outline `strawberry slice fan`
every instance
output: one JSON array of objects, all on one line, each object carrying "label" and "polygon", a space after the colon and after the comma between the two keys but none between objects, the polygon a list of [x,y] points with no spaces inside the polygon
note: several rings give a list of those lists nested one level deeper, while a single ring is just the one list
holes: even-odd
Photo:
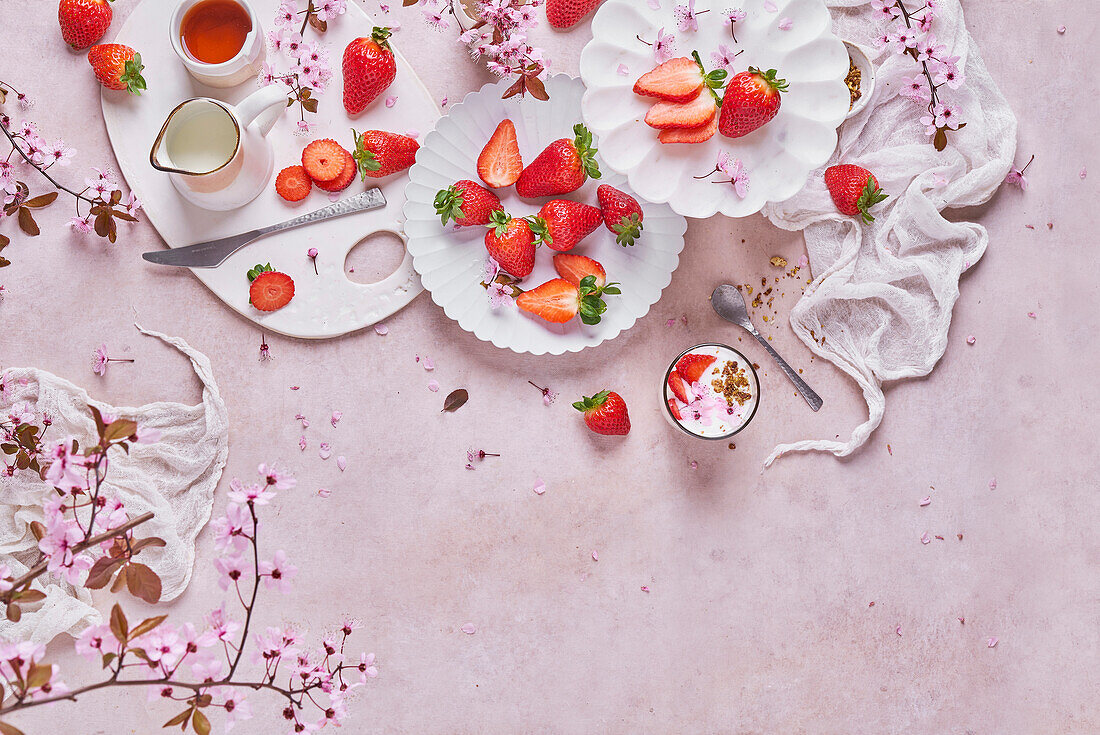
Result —
[{"label": "strawberry slice fan", "polygon": [[[731,27],[721,21],[726,3],[697,1],[698,30],[678,30],[675,3],[650,4],[629,0],[605,0],[591,21],[593,38],[580,55],[581,74],[588,90],[583,100],[584,121],[599,140],[603,163],[626,177],[638,195],[691,217],[765,215],[776,227],[803,231],[814,279],[790,314],[792,328],[811,351],[836,365],[859,384],[868,406],[868,418],[846,440],[810,439],[778,446],[764,465],[790,451],[823,451],[845,457],[863,446],[886,412],[883,382],[927,375],[943,355],[961,273],[979,261],[989,240],[980,224],[947,220],[944,209],[979,205],[989,199],[1008,173],[1016,145],[1016,120],[966,28],[960,0],[938,1],[932,26],[945,56],[955,57],[966,82],[956,89],[941,88],[966,130],[950,135],[942,152],[935,148],[915,106],[898,98],[902,77],[921,73],[913,58],[874,45],[885,24],[870,4],[840,0],[747,0],[737,4],[746,14]],[[675,29],[677,57],[697,49],[703,63],[732,59],[731,73],[754,69],[770,83],[770,69],[787,84],[778,111],[766,123],[740,135],[746,120],[719,120],[717,135],[700,125],[688,138],[696,144],[671,146],[656,129],[644,123],[648,112],[662,122],[671,116],[648,95],[635,93],[634,85],[656,66],[651,46],[661,29]],[[840,38],[855,44],[867,54],[878,87],[846,123],[851,100],[843,81],[851,61]],[[657,83],[672,103],[692,99],[700,74],[684,61],[665,69]],[[742,186],[717,186],[713,173],[720,153]],[[679,110],[694,123],[692,110]]]}]

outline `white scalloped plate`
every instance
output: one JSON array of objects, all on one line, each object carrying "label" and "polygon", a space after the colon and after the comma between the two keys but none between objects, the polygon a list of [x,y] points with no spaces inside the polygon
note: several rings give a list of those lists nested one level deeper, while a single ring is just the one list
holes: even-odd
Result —
[{"label": "white scalloped plate", "polygon": [[[530,98],[500,99],[509,82],[493,83],[467,95],[424,139],[406,189],[405,230],[413,265],[433,300],[464,329],[502,348],[535,354],[575,352],[613,338],[644,316],[670,281],[684,243],[686,221],[667,206],[640,202],[644,212],[644,233],[633,248],[618,246],[612,234],[602,225],[571,252],[590,256],[604,264],[609,280],[621,282],[623,295],[606,297],[609,307],[600,325],[586,326],[577,318],[562,326],[543,322],[508,303],[494,312],[480,283],[487,258],[483,227],[459,228],[442,226],[432,203],[438,191],[462,179],[478,180],[475,160],[501,120],[509,117],[515,125],[524,163],[529,163],[553,140],[573,136],[572,128],[581,118],[580,104],[585,89],[581,80],[558,74],[547,81],[549,103]],[[597,206],[596,187],[605,182],[633,194],[624,177],[608,171],[600,181],[589,181],[580,190],[564,197]],[[514,216],[536,214],[547,199],[523,200],[510,187],[496,191],[508,212]],[[553,250],[541,246],[533,273],[522,284],[526,289],[556,277],[552,262]]]},{"label": "white scalloped plate", "polygon": [[[642,197],[654,202],[666,202],[679,214],[703,219],[719,213],[738,218],[758,212],[766,203],[784,201],[802,189],[810,172],[828,160],[837,142],[837,128],[849,111],[850,96],[844,82],[850,62],[843,43],[832,32],[831,15],[821,0],[773,0],[776,12],[765,10],[766,0],[696,0],[696,12],[700,11],[698,32],[679,32],[674,15],[676,0],[661,0],[656,10],[645,0],[606,0],[592,20],[593,39],[581,53],[580,71],[588,90],[581,105],[585,122],[601,140],[602,159],[612,169],[627,176],[631,185]],[[662,145],[643,119],[652,101],[632,93],[633,82],[656,66],[652,49],[636,37],[652,42],[662,27],[676,36],[675,56],[687,56],[698,50],[708,70],[715,68],[710,56],[722,44],[745,52],[736,58],[735,72],[749,68],[776,69],[789,84],[778,115],[764,127],[741,139],[729,139],[718,133],[707,143]],[[712,183],[719,175],[700,180],[693,179],[712,170],[721,149],[743,161],[751,179],[746,199],[739,198],[731,186]],[[743,8],[748,18],[736,24],[737,45],[733,41],[721,11],[730,6]],[[791,19],[791,29],[784,31],[778,27],[783,18]],[[622,64],[628,73],[618,73]]]}]

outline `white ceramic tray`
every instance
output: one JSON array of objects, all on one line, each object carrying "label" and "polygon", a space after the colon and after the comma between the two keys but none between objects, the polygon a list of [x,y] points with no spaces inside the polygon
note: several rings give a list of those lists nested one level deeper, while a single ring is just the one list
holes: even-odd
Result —
[{"label": "white ceramic tray", "polygon": [[[679,31],[675,16],[677,1],[605,0],[592,21],[593,38],[581,53],[580,70],[588,90],[583,102],[584,121],[601,139],[601,157],[612,169],[626,175],[635,190],[650,201],[669,203],[677,213],[701,219],[719,213],[738,218],[758,212],[766,203],[786,200],[802,189],[810,172],[828,160],[837,142],[837,128],[849,111],[850,96],[844,81],[850,62],[843,43],[833,35],[830,13],[821,0],[773,0],[775,11],[766,8],[767,0],[696,0],[699,26],[699,31]],[[635,80],[656,66],[652,49],[637,38],[652,42],[661,28],[677,37],[673,56],[688,56],[697,49],[708,71],[715,68],[710,56],[723,44],[744,52],[735,59],[733,73],[752,67],[778,70],[778,76],[790,82],[778,115],[762,128],[740,139],[731,139],[718,134],[704,144],[660,144],[655,131],[643,122],[652,101],[632,93]],[[714,168],[721,149],[742,160],[751,178],[747,196],[742,200],[730,186],[712,183],[721,176],[695,180]],[[721,11],[739,6],[748,16],[736,24],[736,44]],[[778,27],[785,18],[790,20],[789,31]]]},{"label": "white ceramic tray", "polygon": [[[423,290],[408,254],[394,273],[376,284],[358,284],[345,275],[346,255],[367,236],[383,231],[401,235],[405,173],[381,180],[388,206],[270,236],[240,250],[216,269],[193,269],[194,274],[230,307],[270,331],[301,338],[331,338],[366,327],[400,310]],[[127,184],[143,200],[144,214],[170,247],[179,247],[272,224],[330,204],[329,194],[316,189],[301,204],[291,206],[276,195],[272,182],[252,203],[230,212],[207,212],[184,201],[176,192],[167,175],[149,166],[149,150],[167,114],[184,98],[207,96],[235,103],[258,88],[252,81],[226,91],[206,87],[193,80],[174,54],[168,38],[170,16],[176,4],[174,0],[146,0],[134,8],[114,40],[129,45],[141,53],[149,89],[139,97],[104,89],[101,102],[108,133]],[[332,137],[348,148],[351,144],[351,128],[426,132],[433,127],[440,113],[432,97],[396,48],[401,38],[393,39],[398,70],[395,82],[367,111],[351,120],[343,109],[340,59],[349,40],[369,34],[375,23],[355,2],[348,2],[346,14],[330,22],[324,35],[307,29],[307,38],[319,38],[329,50],[335,76],[320,97],[319,112],[306,118],[318,125],[311,138]],[[268,262],[294,279],[297,291],[290,305],[268,315],[249,306],[246,272],[252,265]],[[289,109],[269,136],[275,150],[275,170],[300,162],[300,152],[308,139],[293,136],[298,108]],[[253,0],[266,31],[271,26],[278,0]],[[368,187],[357,180],[339,196],[349,197]],[[319,277],[305,253],[311,247],[317,247]],[[393,108],[387,108],[382,100],[391,95],[399,98]]]},{"label": "white ceramic tray", "polygon": [[[458,228],[443,227],[432,203],[437,192],[463,178],[477,182],[476,159],[502,118],[513,120],[524,162],[529,163],[553,140],[574,137],[572,129],[579,120],[584,86],[581,80],[558,74],[547,81],[550,102],[518,97],[501,100],[509,80],[484,86],[453,107],[425,139],[416,164],[410,170],[405,209],[408,246],[415,267],[433,298],[462,328],[499,347],[536,354],[575,352],[615,337],[647,313],[669,283],[684,245],[685,219],[666,206],[640,202],[644,212],[644,231],[635,246],[623,248],[603,224],[570,252],[591,256],[603,264],[610,280],[622,283],[622,296],[606,296],[608,308],[600,325],[586,326],[577,318],[563,325],[549,324],[508,304],[495,311],[490,308],[485,288],[480,285],[487,256],[484,244],[485,227]],[[589,180],[579,191],[560,197],[598,206],[596,187],[604,182],[632,193],[624,177],[608,170],[597,152],[604,175],[599,181]],[[509,214],[519,217],[537,213],[548,198],[523,200],[510,187],[496,191]],[[558,276],[551,260],[556,251],[540,246],[534,271],[521,285],[528,289]]]}]

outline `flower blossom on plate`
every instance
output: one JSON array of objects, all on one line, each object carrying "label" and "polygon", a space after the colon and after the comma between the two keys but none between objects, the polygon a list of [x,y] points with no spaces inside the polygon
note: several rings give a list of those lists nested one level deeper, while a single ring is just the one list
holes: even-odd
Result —
[{"label": "flower blossom on plate", "polygon": [[676,43],[676,38],[674,35],[665,33],[663,26],[658,32],[657,38],[653,44],[653,49],[656,62],[661,64],[671,59],[673,56]]},{"label": "flower blossom on plate", "polygon": [[698,31],[699,27],[695,8],[696,0],[687,0],[687,4],[678,4],[674,9],[674,15],[677,21],[677,27],[682,32],[694,32]]},{"label": "flower blossom on plate", "polygon": [[346,11],[347,0],[315,0],[314,5],[317,19],[321,21],[326,21],[334,19]]},{"label": "flower blossom on plate", "polygon": [[731,73],[736,63],[736,58],[739,53],[732,48],[724,44],[719,44],[718,50],[711,54],[712,61],[715,67],[724,69]]},{"label": "flower blossom on plate", "polygon": [[739,198],[743,199],[747,196],[750,181],[748,173],[740,159],[733,159],[727,151],[722,151],[718,154],[717,169],[730,176],[730,183],[733,187],[735,192]]}]

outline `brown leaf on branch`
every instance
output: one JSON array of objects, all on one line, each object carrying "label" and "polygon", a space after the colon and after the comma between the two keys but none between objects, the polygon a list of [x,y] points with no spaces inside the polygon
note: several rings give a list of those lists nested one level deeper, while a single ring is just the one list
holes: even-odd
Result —
[{"label": "brown leaf on branch", "polygon": [[192,727],[197,735],[209,735],[211,731],[210,721],[201,710],[195,709],[192,719]]},{"label": "brown leaf on branch", "polygon": [[36,236],[40,234],[40,230],[32,215],[31,210],[24,206],[18,208],[18,222],[21,230],[29,236]]},{"label": "brown leaf on branch", "polygon": [[124,558],[113,558],[109,556],[103,556],[98,559],[92,567],[85,582],[85,587],[89,589],[102,589],[108,584],[115,573],[127,560]]},{"label": "brown leaf on branch", "polygon": [[116,602],[112,608],[110,616],[110,629],[118,641],[123,642],[128,639],[128,623],[125,614]]},{"label": "brown leaf on branch", "polygon": [[55,201],[58,196],[58,192],[55,191],[35,197],[24,202],[23,205],[30,208],[41,208],[47,206]]},{"label": "brown leaf on branch", "polygon": [[127,568],[127,587],[130,594],[150,604],[159,602],[162,590],[162,585],[159,576],[149,567],[140,563],[133,562]]},{"label": "brown leaf on branch", "polygon": [[7,619],[11,622],[18,622],[21,618],[21,611],[18,605],[13,602],[7,605],[6,614]]},{"label": "brown leaf on branch", "polygon": [[536,76],[525,76],[527,89],[531,93],[533,97],[542,101],[548,101],[549,97],[542,80]]},{"label": "brown leaf on branch", "polygon": [[138,427],[134,421],[126,419],[118,419],[105,427],[102,437],[105,441],[116,441],[134,435]]},{"label": "brown leaf on branch", "polygon": [[131,637],[136,638],[149,632],[157,627],[167,619],[167,614],[146,619],[137,625],[131,632]]},{"label": "brown leaf on branch", "polygon": [[163,725],[163,729],[177,725],[181,725],[181,730],[185,730],[192,713],[194,710],[189,708],[172,718]]},{"label": "brown leaf on branch", "polygon": [[24,735],[22,731],[15,727],[4,722],[0,722],[0,735]]}]

